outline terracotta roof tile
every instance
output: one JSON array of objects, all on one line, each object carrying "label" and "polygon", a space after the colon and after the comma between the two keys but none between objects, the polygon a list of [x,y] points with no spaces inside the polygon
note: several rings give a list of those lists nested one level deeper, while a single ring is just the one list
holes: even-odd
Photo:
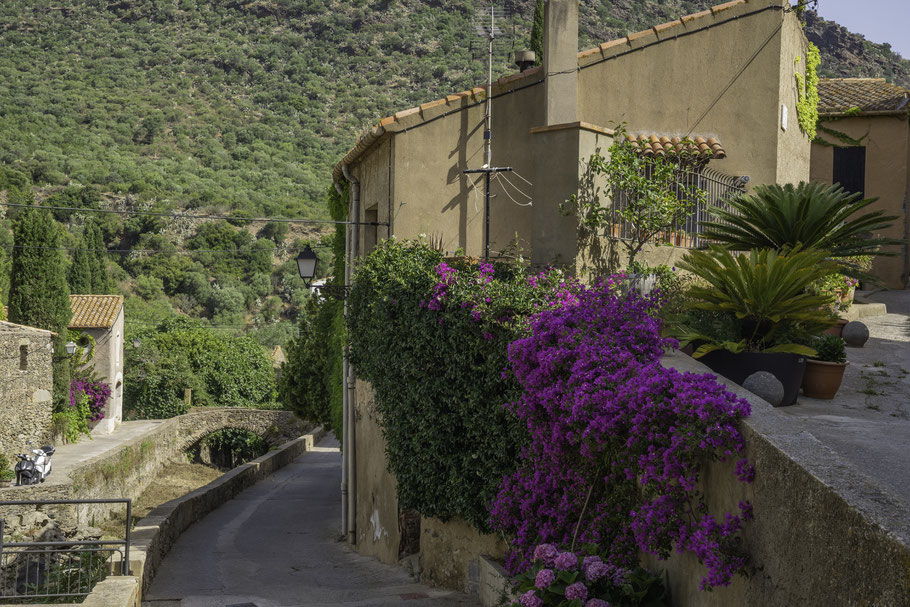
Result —
[{"label": "terracotta roof tile", "polygon": [[640,134],[638,135],[626,135],[627,141],[632,142],[634,146],[646,156],[669,156],[701,161],[705,161],[713,159],[722,159],[726,157],[725,149],[715,137],[706,138],[701,136],[686,138],[674,136],[651,134]]},{"label": "terracotta roof tile", "polygon": [[70,329],[82,329],[109,328],[113,326],[123,306],[123,297],[119,295],[70,295],[71,306],[73,315],[69,325]]},{"label": "terracotta roof tile", "polygon": [[818,91],[819,95],[818,111],[822,114],[841,114],[857,107],[861,112],[884,111],[898,111],[910,109],[910,92],[900,87],[889,84],[882,78],[842,78],[826,79],[819,79]]},{"label": "terracotta roof tile", "polygon": [[732,8],[741,4],[745,4],[746,0],[733,0],[723,4],[712,6],[710,10],[716,15],[717,14],[724,11]]}]

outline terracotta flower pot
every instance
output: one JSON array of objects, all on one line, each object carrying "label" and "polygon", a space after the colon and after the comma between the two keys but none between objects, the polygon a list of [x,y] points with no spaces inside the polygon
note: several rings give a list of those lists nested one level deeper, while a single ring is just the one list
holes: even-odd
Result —
[{"label": "terracotta flower pot", "polygon": [[847,363],[837,363],[808,359],[805,373],[803,378],[802,387],[803,394],[808,397],[822,399],[833,399],[840,387]]},{"label": "terracotta flower pot", "polygon": [[850,289],[845,292],[842,292],[840,299],[841,303],[853,303],[855,296],[855,287],[851,287]]},{"label": "terracotta flower pot", "polygon": [[824,335],[842,336],[843,328],[849,322],[845,319],[839,319],[837,323],[833,326],[827,329],[824,333]]}]

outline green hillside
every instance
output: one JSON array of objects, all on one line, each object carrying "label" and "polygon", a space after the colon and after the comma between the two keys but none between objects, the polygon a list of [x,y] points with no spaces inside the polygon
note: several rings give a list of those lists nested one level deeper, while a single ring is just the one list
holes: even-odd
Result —
[{"label": "green hillside", "polygon": [[[468,0],[77,0],[6,0],[0,4],[0,167],[0,202],[37,201],[64,206],[298,218],[327,218],[325,195],[333,165],[364,128],[387,114],[484,82],[485,63],[470,24],[476,2]],[[130,296],[128,308],[135,322],[150,322],[177,313],[205,318],[219,325],[268,327],[292,319],[306,291],[294,276],[292,257],[304,242],[315,243],[327,230],[297,225],[284,235],[258,224],[222,223],[206,228],[201,221],[106,215],[98,217],[116,289]],[[601,0],[580,3],[582,48],[708,7],[713,2],[677,0]],[[826,34],[816,20],[811,32],[831,47],[823,74],[887,75],[905,84],[910,72],[906,61],[844,31]],[[534,0],[504,2],[514,13],[503,29],[514,35],[497,46],[496,76],[513,71],[510,52],[527,46]],[[77,248],[88,213],[57,212],[69,249]],[[11,239],[8,222],[0,223],[0,245],[7,254],[0,266],[0,289],[5,285]],[[235,253],[188,253],[184,250],[235,249]],[[276,344],[289,328],[262,339]]]}]

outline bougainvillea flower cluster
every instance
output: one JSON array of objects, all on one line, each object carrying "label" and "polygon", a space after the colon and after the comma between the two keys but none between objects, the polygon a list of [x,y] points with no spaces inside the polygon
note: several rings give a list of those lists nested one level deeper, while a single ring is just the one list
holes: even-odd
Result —
[{"label": "bougainvillea flower cluster", "polygon": [[[708,569],[701,587],[724,586],[745,563],[733,548],[743,520],[751,515],[748,504],[741,504],[742,513],[725,515],[722,522],[716,522],[696,495],[699,465],[707,459],[741,458],[745,445],[737,424],[750,413],[748,403],[723,389],[712,376],[684,373],[662,367],[658,359],[673,342],[660,336],[660,322],[651,315],[657,300],[633,293],[618,295],[614,280],[572,292],[575,302],[539,312],[531,321],[530,335],[509,345],[509,362],[523,390],[521,399],[508,406],[525,425],[532,439],[522,451],[520,469],[505,478],[491,508],[492,525],[514,537],[507,565],[513,573],[526,570],[536,557],[533,548],[541,541],[561,546],[596,545],[612,568],[635,567],[640,550],[666,558],[672,549],[693,552]],[[754,474],[748,462],[741,460],[736,469],[741,482],[749,482]]]},{"label": "bougainvillea flower cluster", "polygon": [[110,386],[106,383],[101,381],[92,381],[81,379],[77,379],[71,382],[70,389],[70,407],[76,407],[81,394],[84,393],[89,397],[88,403],[91,416],[88,421],[96,422],[104,418],[104,411],[111,394]]}]

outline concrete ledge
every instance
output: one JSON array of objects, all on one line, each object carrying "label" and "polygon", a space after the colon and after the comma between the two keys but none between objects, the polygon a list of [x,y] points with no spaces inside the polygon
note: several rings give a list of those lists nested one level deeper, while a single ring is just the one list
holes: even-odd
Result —
[{"label": "concrete ledge", "polygon": [[502,567],[488,555],[482,555],[470,563],[468,573],[467,591],[478,598],[483,607],[495,607],[506,604],[515,597],[512,592],[508,575]]},{"label": "concrete ledge", "polygon": [[140,579],[135,576],[119,576],[117,577],[109,577],[97,584],[91,593],[81,605],[85,607],[140,607]]},{"label": "concrete ledge", "polygon": [[[705,570],[691,554],[673,554],[666,562],[647,557],[645,566],[668,571],[669,585],[675,606],[784,605],[816,606],[843,605],[910,606],[910,506],[838,456],[809,433],[794,429],[790,419],[750,392],[721,377],[717,381],[750,402],[753,414],[742,424],[747,456],[755,469],[755,481],[749,486],[735,480],[734,461],[705,463],[701,489],[712,513],[737,510],[737,501],[751,501],[755,517],[743,531],[743,549],[752,557],[748,578],[736,577],[730,586],[707,593],[697,590]],[[682,372],[711,373],[703,364],[677,351],[664,356],[662,364]]]},{"label": "concrete ledge", "polygon": [[840,312],[839,316],[844,319],[851,321],[878,316],[882,316],[887,314],[886,304],[882,303],[866,303],[856,302],[845,312]]},{"label": "concrete ledge", "polygon": [[218,479],[205,486],[160,506],[152,511],[136,525],[132,537],[130,571],[140,579],[142,592],[146,591],[161,562],[181,533],[194,523],[245,489],[287,465],[312,448],[325,434],[325,430],[320,426],[310,433],[289,442],[257,459],[233,469]]}]

